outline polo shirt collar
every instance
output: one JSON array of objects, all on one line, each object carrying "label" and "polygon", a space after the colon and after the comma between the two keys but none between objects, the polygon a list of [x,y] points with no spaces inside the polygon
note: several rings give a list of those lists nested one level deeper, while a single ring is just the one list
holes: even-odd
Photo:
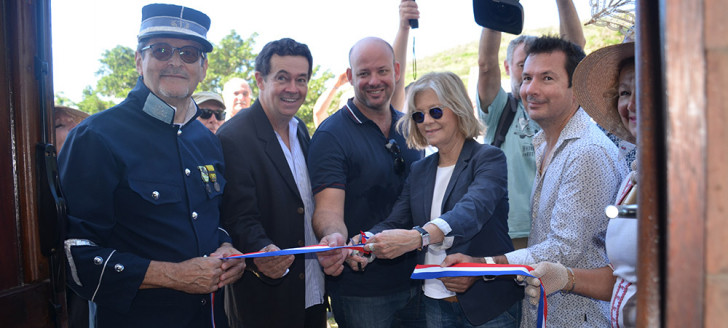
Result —
[{"label": "polo shirt collar", "polygon": [[[366,122],[371,120],[364,115],[357,107],[354,103],[353,98],[350,98],[347,102],[343,109],[345,112],[347,117],[357,124],[363,124]],[[392,123],[394,124],[403,114],[393,108],[391,104],[389,108],[392,115]]]}]

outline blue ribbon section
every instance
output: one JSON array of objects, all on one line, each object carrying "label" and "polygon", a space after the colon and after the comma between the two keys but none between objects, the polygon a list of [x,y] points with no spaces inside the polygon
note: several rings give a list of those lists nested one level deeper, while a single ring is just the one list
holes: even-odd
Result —
[{"label": "blue ribbon section", "polygon": [[[507,265],[491,264],[469,263],[461,263],[448,267],[441,267],[437,265],[417,265],[411,276],[411,279],[434,279],[444,277],[477,276],[521,275],[534,278],[536,278],[528,272],[534,270],[530,266],[520,265]],[[537,328],[542,328],[545,326],[547,310],[547,303],[546,296],[544,292],[543,284],[540,285],[541,295],[538,306]]]},{"label": "blue ribbon section", "polygon": [[358,244],[356,245],[352,245],[331,247],[323,245],[316,245],[294,248],[285,249],[277,251],[265,252],[254,252],[243,254],[234,255],[223,258],[224,259],[254,258],[300,254],[322,252],[338,249],[352,249],[367,253],[370,251],[364,251],[364,244]]}]

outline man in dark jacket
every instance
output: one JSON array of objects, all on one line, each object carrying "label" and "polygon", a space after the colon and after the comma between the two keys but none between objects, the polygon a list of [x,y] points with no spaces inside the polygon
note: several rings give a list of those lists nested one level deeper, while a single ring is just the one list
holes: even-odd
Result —
[{"label": "man in dark jacket", "polygon": [[[318,244],[311,225],[314,203],[305,159],[308,151],[309,135],[304,123],[295,116],[306,97],[312,70],[312,56],[307,46],[287,38],[268,43],[256,58],[255,76],[260,92],[258,99],[249,109],[240,112],[223,125],[218,132],[223,149],[227,169],[226,176],[228,182],[223,199],[223,225],[232,236],[234,245],[245,252],[268,251]],[[324,302],[324,277],[315,254],[256,258],[248,263],[248,270],[239,282],[233,285],[234,295],[229,300],[228,313],[234,326],[257,327],[326,327],[326,312]]]}]

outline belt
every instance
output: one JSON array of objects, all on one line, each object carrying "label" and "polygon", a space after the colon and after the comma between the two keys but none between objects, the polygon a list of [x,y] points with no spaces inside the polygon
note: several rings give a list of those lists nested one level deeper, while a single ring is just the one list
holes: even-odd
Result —
[{"label": "belt", "polygon": [[457,296],[453,295],[454,296],[447,297],[440,300],[442,300],[451,303],[457,303],[458,301]]}]

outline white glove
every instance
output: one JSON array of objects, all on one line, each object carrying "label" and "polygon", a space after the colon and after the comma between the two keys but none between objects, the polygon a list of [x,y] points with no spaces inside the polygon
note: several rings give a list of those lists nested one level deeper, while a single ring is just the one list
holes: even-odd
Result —
[{"label": "white glove", "polygon": [[528,277],[524,278],[527,283],[524,292],[529,298],[529,302],[534,305],[538,304],[540,297],[540,286],[542,281],[543,283],[544,291],[547,296],[566,287],[569,280],[567,268],[559,263],[545,262],[541,262],[532,266],[534,270],[530,271],[530,274],[537,278]]}]

